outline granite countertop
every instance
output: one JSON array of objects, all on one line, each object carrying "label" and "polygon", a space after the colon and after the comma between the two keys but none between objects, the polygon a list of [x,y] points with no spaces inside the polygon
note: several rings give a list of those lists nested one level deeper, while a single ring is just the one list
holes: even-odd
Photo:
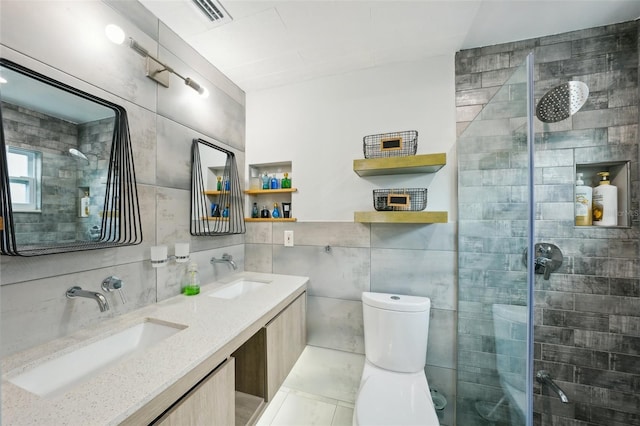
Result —
[{"label": "granite countertop", "polygon": [[[248,328],[252,327],[274,308],[306,290],[307,277],[246,272],[241,272],[214,283],[202,286],[200,294],[195,296],[176,296],[166,300],[108,320],[102,324],[7,357],[2,360],[2,420],[4,425],[106,425],[119,424],[207,359],[214,355]],[[44,362],[148,319],[158,320],[187,327],[144,351],[129,355],[64,393],[40,397],[19,387],[7,380]],[[272,281],[267,285],[236,299],[222,299],[207,296],[214,290],[240,278]]]}]

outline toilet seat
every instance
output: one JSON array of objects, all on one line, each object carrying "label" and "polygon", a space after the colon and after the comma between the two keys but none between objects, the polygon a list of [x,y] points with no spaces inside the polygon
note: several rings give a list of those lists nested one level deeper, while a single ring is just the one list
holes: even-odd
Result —
[{"label": "toilet seat", "polygon": [[416,425],[427,426],[439,426],[439,422],[425,381],[423,386],[410,376],[399,374],[395,378],[387,374],[381,377],[374,375],[368,377],[362,385],[358,395],[354,412],[354,419],[357,425],[364,426]]}]

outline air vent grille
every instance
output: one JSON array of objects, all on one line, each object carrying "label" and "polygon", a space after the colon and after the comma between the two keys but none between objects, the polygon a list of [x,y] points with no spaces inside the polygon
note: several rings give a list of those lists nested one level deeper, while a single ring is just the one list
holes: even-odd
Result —
[{"label": "air vent grille", "polygon": [[218,1],[210,0],[192,0],[195,5],[213,22],[220,23],[229,22],[233,19],[231,17],[224,8]]}]

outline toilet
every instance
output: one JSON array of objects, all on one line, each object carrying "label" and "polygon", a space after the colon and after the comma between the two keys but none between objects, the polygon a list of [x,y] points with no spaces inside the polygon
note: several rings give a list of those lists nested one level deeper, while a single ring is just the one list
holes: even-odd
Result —
[{"label": "toilet", "polygon": [[426,359],[430,306],[430,299],[423,297],[365,292],[362,294],[366,359],[354,409],[353,424],[358,426],[385,425],[403,426],[407,425],[440,426],[430,394],[430,390],[424,370]]}]

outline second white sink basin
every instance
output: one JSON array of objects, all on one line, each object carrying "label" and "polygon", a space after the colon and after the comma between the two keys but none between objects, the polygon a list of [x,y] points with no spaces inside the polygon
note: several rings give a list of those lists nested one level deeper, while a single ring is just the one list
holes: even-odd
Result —
[{"label": "second white sink basin", "polygon": [[241,279],[215,290],[208,294],[211,297],[227,299],[234,299],[240,297],[264,286],[268,284],[268,281],[262,281],[245,279]]},{"label": "second white sink basin", "polygon": [[168,323],[146,318],[145,321],[86,345],[43,363],[8,380],[14,384],[28,391],[40,396],[51,396],[63,393],[78,384],[94,376],[98,371],[116,364],[121,361],[124,356],[145,350],[163,340],[185,328],[184,325]]}]

